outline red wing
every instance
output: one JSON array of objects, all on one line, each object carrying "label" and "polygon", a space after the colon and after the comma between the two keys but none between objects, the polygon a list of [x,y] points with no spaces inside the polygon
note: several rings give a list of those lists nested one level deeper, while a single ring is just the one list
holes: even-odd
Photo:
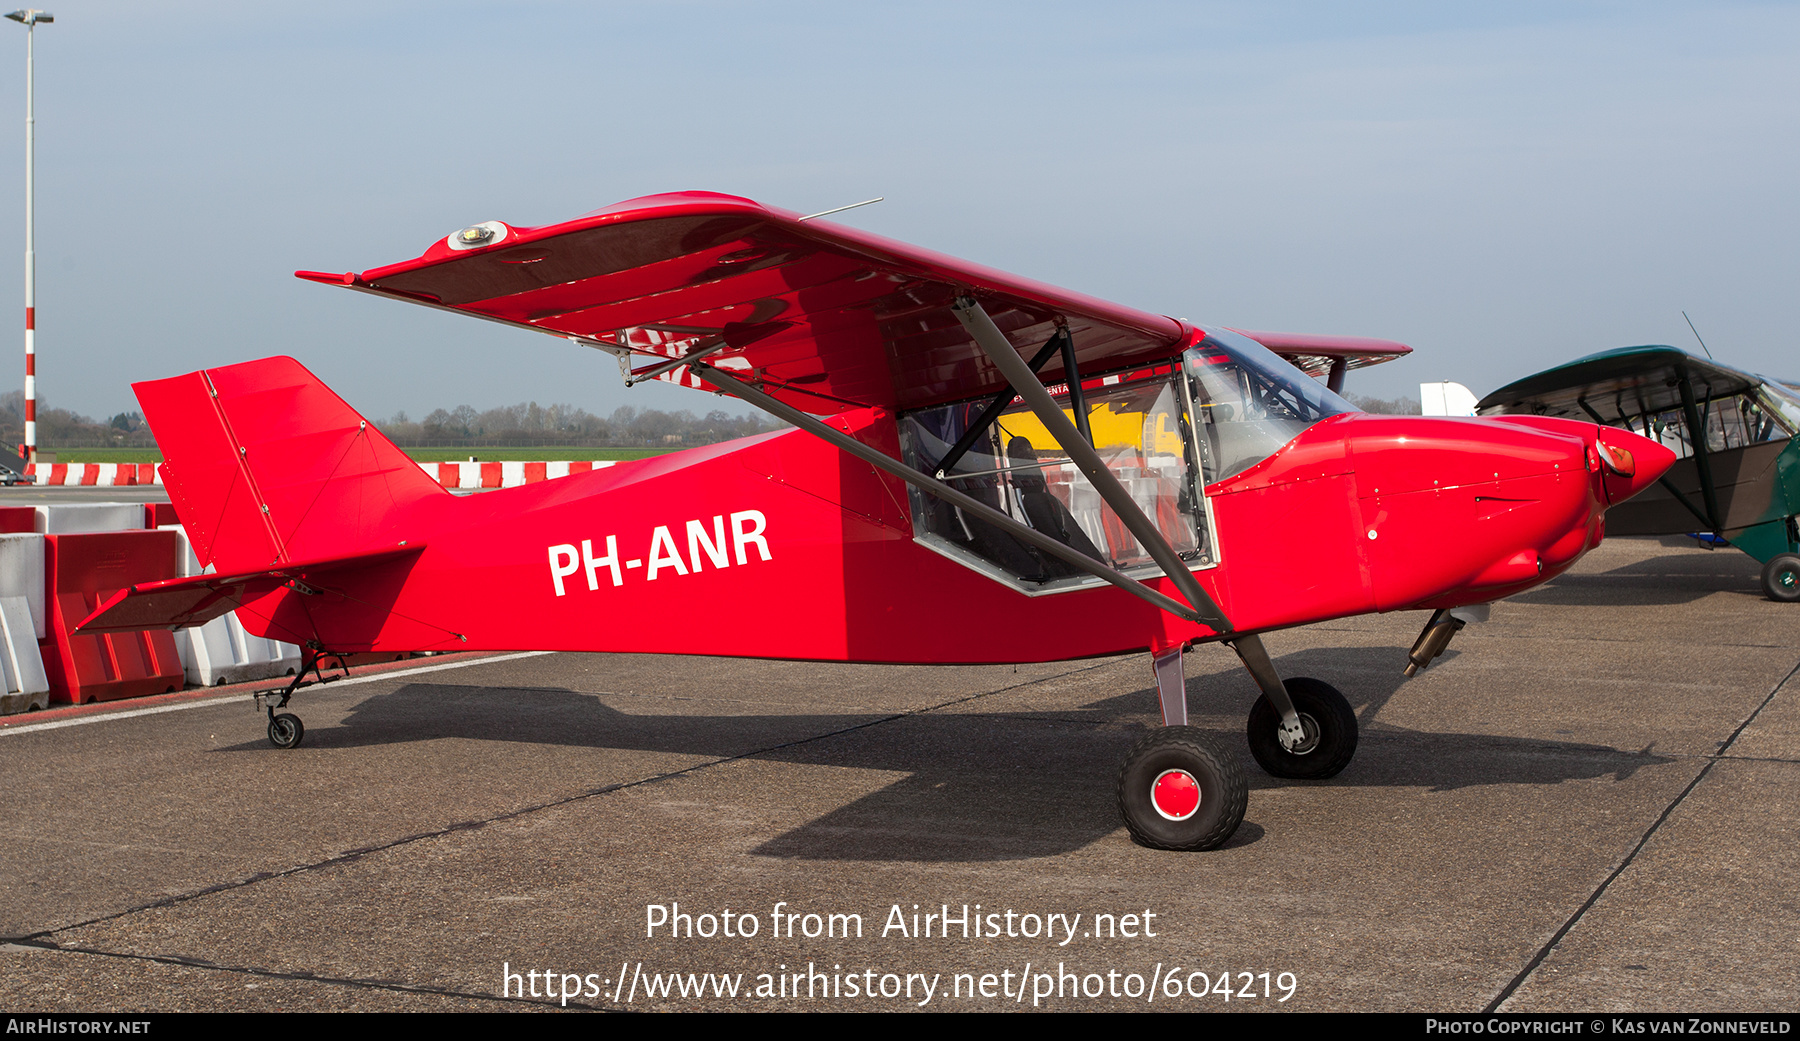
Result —
[{"label": "red wing", "polygon": [[1361,337],[1267,332],[1232,329],[1258,342],[1312,377],[1324,376],[1338,358],[1346,361],[1346,370],[1361,368],[1397,359],[1411,353],[1411,347],[1396,341]]},{"label": "red wing", "polygon": [[[1172,354],[1185,332],[1181,322],[1033,282],[835,224],[815,222],[738,197],[687,191],[632,200],[557,225],[518,229],[491,222],[488,242],[461,250],[448,237],[414,260],[341,276],[299,271],[303,277],[455,310],[552,333],[630,347],[648,354],[677,358],[697,346],[726,345],[708,361],[735,374],[753,375],[773,394],[806,411],[827,414],[862,406],[907,409],[975,397],[998,390],[1005,382],[948,309],[958,293],[972,292],[1015,343],[1032,346],[1050,338],[1059,320],[1069,323],[1084,374],[1136,364]],[[1058,379],[1058,360],[1044,370],[1046,383]]]}]

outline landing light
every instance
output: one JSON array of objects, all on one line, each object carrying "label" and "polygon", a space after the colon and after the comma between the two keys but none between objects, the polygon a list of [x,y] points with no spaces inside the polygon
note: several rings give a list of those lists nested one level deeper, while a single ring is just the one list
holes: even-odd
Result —
[{"label": "landing light", "polygon": [[465,228],[448,237],[447,242],[451,249],[466,250],[491,245],[505,239],[507,232],[506,226],[498,221],[489,221]]},{"label": "landing light", "polygon": [[1601,440],[1598,444],[1600,457],[1607,469],[1616,475],[1624,477],[1631,477],[1635,475],[1635,461],[1632,453],[1625,449],[1610,445]]}]

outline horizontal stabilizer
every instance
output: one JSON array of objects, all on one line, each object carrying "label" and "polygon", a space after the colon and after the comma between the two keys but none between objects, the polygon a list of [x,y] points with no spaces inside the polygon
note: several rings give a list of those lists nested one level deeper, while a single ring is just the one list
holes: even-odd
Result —
[{"label": "horizontal stabilizer", "polygon": [[130,585],[112,596],[77,626],[76,633],[102,633],[181,628],[200,625],[230,612],[249,602],[290,584],[302,591],[331,589],[334,578],[419,553],[425,546],[417,545],[343,557],[288,564],[274,569],[226,575],[209,574]]}]

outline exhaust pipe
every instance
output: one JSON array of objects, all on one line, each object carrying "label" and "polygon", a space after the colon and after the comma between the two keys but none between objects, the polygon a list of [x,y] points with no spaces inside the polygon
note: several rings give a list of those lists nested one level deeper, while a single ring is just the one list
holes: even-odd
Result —
[{"label": "exhaust pipe", "polygon": [[1452,637],[1469,622],[1486,620],[1490,612],[1487,604],[1435,610],[1425,625],[1408,655],[1408,663],[1403,674],[1409,679],[1426,667],[1445,650]]}]

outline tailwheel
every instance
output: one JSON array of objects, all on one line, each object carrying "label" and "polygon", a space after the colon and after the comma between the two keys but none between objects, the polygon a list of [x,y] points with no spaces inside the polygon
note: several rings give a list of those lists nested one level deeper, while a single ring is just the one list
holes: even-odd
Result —
[{"label": "tailwheel", "polygon": [[271,714],[268,729],[268,738],[276,748],[289,749],[299,746],[304,736],[304,726],[298,717],[290,713]]},{"label": "tailwheel", "polygon": [[1250,749],[1258,764],[1270,775],[1285,778],[1315,780],[1333,777],[1346,767],[1354,756],[1358,735],[1357,719],[1348,701],[1335,687],[1315,679],[1301,677],[1287,680],[1283,685],[1302,726],[1298,737],[1282,734],[1282,716],[1266,696],[1260,696],[1249,714],[1247,732]]},{"label": "tailwheel", "polygon": [[1800,555],[1790,554],[1780,554],[1769,560],[1762,570],[1761,580],[1764,593],[1769,599],[1779,602],[1791,602],[1800,601]]},{"label": "tailwheel", "polygon": [[1209,850],[1221,846],[1231,837],[1243,819],[1247,801],[1247,783],[1235,760],[1225,754],[1205,732],[1186,726],[1165,727],[1139,741],[1128,753],[1118,778],[1117,791],[1120,808],[1134,841],[1152,848],[1175,850]]}]

